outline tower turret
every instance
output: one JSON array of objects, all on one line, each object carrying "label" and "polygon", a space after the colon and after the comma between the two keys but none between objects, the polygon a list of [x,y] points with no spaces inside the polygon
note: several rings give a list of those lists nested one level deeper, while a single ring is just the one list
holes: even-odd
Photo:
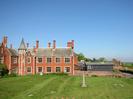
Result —
[{"label": "tower turret", "polygon": [[25,68],[26,70],[25,66],[25,62],[26,58],[25,60],[26,48],[27,50],[23,37],[21,42],[20,45],[20,46],[18,50],[19,58],[19,60],[18,64],[19,62],[18,69],[18,74],[20,75],[24,75],[25,73]]}]

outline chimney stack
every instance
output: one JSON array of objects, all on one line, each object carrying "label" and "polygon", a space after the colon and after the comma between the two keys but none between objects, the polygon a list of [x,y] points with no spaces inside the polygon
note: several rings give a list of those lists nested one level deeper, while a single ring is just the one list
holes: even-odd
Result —
[{"label": "chimney stack", "polygon": [[36,49],[40,48],[39,47],[39,41],[37,39],[36,44]]},{"label": "chimney stack", "polygon": [[12,49],[12,44],[10,44],[10,49]]},{"label": "chimney stack", "polygon": [[7,36],[4,36],[3,39],[3,43],[6,48],[7,45]]},{"label": "chimney stack", "polygon": [[72,40],[72,49],[74,49],[74,40]]},{"label": "chimney stack", "polygon": [[68,41],[70,42],[67,42],[67,47],[71,47],[72,46],[72,42]]},{"label": "chimney stack", "polygon": [[53,40],[53,49],[57,48],[56,47],[56,40]]},{"label": "chimney stack", "polygon": [[51,43],[49,41],[48,43],[48,48],[52,47],[51,46]]}]

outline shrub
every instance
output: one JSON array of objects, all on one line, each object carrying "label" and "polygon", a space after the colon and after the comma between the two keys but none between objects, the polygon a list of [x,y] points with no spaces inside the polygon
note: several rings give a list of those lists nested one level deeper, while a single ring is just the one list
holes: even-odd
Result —
[{"label": "shrub", "polygon": [[9,74],[7,73],[9,72],[5,64],[0,64],[0,76],[2,77]]},{"label": "shrub", "polygon": [[91,77],[99,77],[96,75],[91,75]]},{"label": "shrub", "polygon": [[15,73],[12,73],[8,76],[10,77],[14,77],[19,76]]},{"label": "shrub", "polygon": [[59,73],[49,73],[46,75],[68,75],[68,73],[64,73],[63,72]]}]

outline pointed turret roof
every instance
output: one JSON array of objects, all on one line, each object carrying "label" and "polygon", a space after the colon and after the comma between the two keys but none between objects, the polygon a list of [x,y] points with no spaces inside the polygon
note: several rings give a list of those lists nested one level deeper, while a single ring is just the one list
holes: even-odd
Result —
[{"label": "pointed turret roof", "polygon": [[19,50],[26,50],[26,47],[23,37],[20,45]]}]

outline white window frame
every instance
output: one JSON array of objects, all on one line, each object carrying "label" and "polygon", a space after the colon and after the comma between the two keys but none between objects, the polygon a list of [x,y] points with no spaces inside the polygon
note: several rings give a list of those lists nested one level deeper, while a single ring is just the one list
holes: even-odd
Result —
[{"label": "white window frame", "polygon": [[[62,57],[56,57],[55,59],[55,63],[62,63],[61,62],[61,58]],[[60,60],[60,62],[57,62],[56,59],[57,58],[59,58]]]},{"label": "white window frame", "polygon": [[[71,58],[70,57],[65,57],[64,59],[64,63],[68,63],[67,64],[71,63]],[[66,58],[69,58],[70,60],[70,62],[66,62],[66,60],[65,62]]]},{"label": "white window frame", "polygon": [[[31,57],[28,57],[27,60],[27,63],[30,64],[31,62]],[[28,60],[28,59],[30,59],[30,63]]]},{"label": "white window frame", "polygon": [[[52,57],[46,57],[46,62],[47,64],[51,64],[52,62]],[[51,62],[48,62],[48,58],[51,58]]]},{"label": "white window frame", "polygon": [[[41,73],[43,73],[43,66],[40,66],[38,66],[37,69],[37,73]],[[42,69],[42,71],[40,72],[39,72],[39,68],[41,67]]]},{"label": "white window frame", "polygon": [[[70,73],[71,71],[71,67],[70,66],[65,66],[64,68],[64,73]],[[69,68],[68,67],[70,68],[70,71],[69,72],[65,71],[65,68]]]},{"label": "white window frame", "polygon": [[[43,57],[37,57],[37,64],[38,63],[43,63]],[[38,59],[41,58],[42,58],[42,62],[39,62]]]},{"label": "white window frame", "polygon": [[17,57],[13,57],[13,64],[17,64]]},{"label": "white window frame", "polygon": [[[57,73],[61,73],[62,71],[62,67],[60,66],[56,66],[55,69],[56,74]],[[56,69],[58,67],[60,67],[60,72],[57,72]]]},{"label": "white window frame", "polygon": [[[46,73],[52,73],[52,67],[50,66],[47,66],[46,69]],[[47,69],[49,67],[51,68],[51,72],[48,72]]]},{"label": "white window frame", "polygon": [[[32,73],[32,67],[30,66],[27,66],[26,71],[28,74]],[[29,72],[28,73],[28,68],[30,67],[31,71]]]}]

